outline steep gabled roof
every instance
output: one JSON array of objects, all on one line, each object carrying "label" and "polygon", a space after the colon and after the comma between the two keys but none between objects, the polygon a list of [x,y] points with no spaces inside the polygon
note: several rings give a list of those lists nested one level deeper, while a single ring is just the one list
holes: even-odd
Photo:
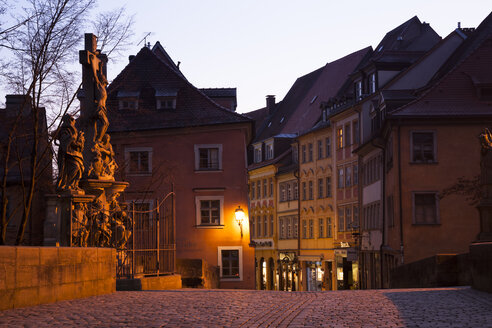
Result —
[{"label": "steep gabled roof", "polygon": [[479,99],[477,88],[483,85],[492,85],[492,14],[490,14],[470,37],[458,48],[438,74],[441,78],[434,82],[433,86],[417,99],[398,109],[390,116],[397,117],[474,117],[492,116],[492,100]]},{"label": "steep gabled roof", "polygon": [[[109,132],[116,132],[188,127],[234,123],[252,122],[249,118],[220,106],[191,84],[177,68],[162,47],[154,47],[155,51],[144,47],[114,80],[108,88],[108,117],[110,121]],[[176,94],[176,109],[156,110],[155,94]],[[138,109],[118,110],[118,94],[131,94],[138,95]]]},{"label": "steep gabled roof", "polygon": [[298,133],[308,130],[314,125],[320,116],[320,106],[321,102],[331,97],[336,96],[344,85],[345,85],[350,73],[358,66],[361,61],[372,49],[367,47],[332,62],[328,63],[324,66],[297,79],[287,94],[281,102],[277,104],[274,112],[270,115],[264,110],[259,110],[245,115],[256,119],[257,125],[260,120],[262,126],[257,131],[256,141],[264,140],[272,136],[284,133]]}]

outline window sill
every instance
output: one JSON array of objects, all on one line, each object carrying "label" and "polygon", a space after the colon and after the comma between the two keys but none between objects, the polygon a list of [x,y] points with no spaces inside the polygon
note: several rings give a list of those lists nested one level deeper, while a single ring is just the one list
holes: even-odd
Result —
[{"label": "window sill", "polygon": [[226,226],[222,225],[195,225],[195,228],[202,229],[222,229]]},{"label": "window sill", "polygon": [[220,281],[231,282],[239,282],[243,281],[242,277],[220,277]]},{"label": "window sill", "polygon": [[147,172],[143,173],[144,172],[139,173],[135,172],[127,172],[127,176],[152,176],[152,173],[151,172]]},{"label": "window sill", "polygon": [[198,169],[200,170],[196,170],[193,172],[198,173],[220,173],[224,171],[221,169]]}]

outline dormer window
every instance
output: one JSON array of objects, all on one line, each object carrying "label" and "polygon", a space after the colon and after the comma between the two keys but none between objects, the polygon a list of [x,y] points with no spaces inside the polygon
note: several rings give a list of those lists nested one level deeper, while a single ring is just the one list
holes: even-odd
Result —
[{"label": "dormer window", "polygon": [[138,109],[138,100],[140,92],[136,91],[137,92],[120,91],[119,90],[117,94],[118,102],[118,108],[121,110],[134,110]]},{"label": "dormer window", "polygon": [[266,154],[265,159],[267,160],[272,159],[274,158],[274,154],[273,141],[266,143]]},{"label": "dormer window", "polygon": [[256,163],[260,163],[262,160],[262,147],[261,143],[254,146],[254,162]]},{"label": "dormer window", "polygon": [[362,81],[357,81],[355,84],[355,89],[356,99],[358,100],[362,99]]},{"label": "dormer window", "polygon": [[178,90],[176,89],[162,89],[160,90],[156,90],[155,94],[156,100],[156,107],[158,110],[175,109],[176,109],[176,103]]},{"label": "dormer window", "polygon": [[176,107],[176,98],[168,97],[162,97],[157,99],[157,109],[175,109]]},{"label": "dormer window", "polygon": [[369,93],[372,94],[376,92],[376,73],[373,73],[369,75]]}]

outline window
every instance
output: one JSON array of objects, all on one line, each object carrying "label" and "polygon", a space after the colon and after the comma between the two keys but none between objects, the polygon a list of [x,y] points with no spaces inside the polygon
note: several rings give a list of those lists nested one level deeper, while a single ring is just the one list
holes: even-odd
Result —
[{"label": "window", "polygon": [[345,146],[347,146],[351,145],[351,126],[352,125],[348,124],[346,125],[345,126]]},{"label": "window", "polygon": [[339,127],[337,130],[337,149],[339,149],[343,148],[343,127]]},{"label": "window", "polygon": [[257,219],[258,219],[257,224],[257,236],[258,238],[262,236],[262,220],[261,216],[258,216]]},{"label": "window", "polygon": [[358,206],[354,206],[353,209],[353,214],[352,229],[354,230],[358,230],[359,228],[359,211]]},{"label": "window", "polygon": [[152,148],[148,147],[139,147],[137,148],[125,148],[125,160],[128,164],[126,169],[128,174],[142,174],[146,175],[152,173]]},{"label": "window", "polygon": [[292,200],[292,190],[291,192],[292,187],[290,183],[288,183],[287,186],[287,199],[288,201]]},{"label": "window", "polygon": [[346,230],[348,230],[352,229],[352,210],[350,206],[347,206],[345,209],[345,214]]},{"label": "window", "polygon": [[175,109],[176,107],[176,98],[174,97],[160,97],[158,98],[157,99],[157,109]]},{"label": "window", "polygon": [[412,132],[412,161],[418,163],[436,162],[435,149],[435,144],[434,140],[435,134],[432,132]]},{"label": "window", "polygon": [[261,197],[261,180],[258,180],[256,186],[257,186],[256,191],[257,189],[257,199],[260,199]]},{"label": "window", "polygon": [[266,155],[265,153],[266,160],[273,159],[274,157],[274,155],[273,142],[271,142],[266,144]]},{"label": "window", "polygon": [[307,222],[306,220],[302,220],[302,238],[305,239],[307,238]]},{"label": "window", "polygon": [[356,100],[358,100],[362,99],[362,81],[357,81],[355,85],[355,88]]},{"label": "window", "polygon": [[323,183],[323,179],[318,179],[318,197],[319,199],[323,198],[323,194],[324,188]]},{"label": "window", "polygon": [[313,181],[309,181],[309,200],[313,200]]},{"label": "window", "polygon": [[273,215],[270,215],[269,218],[270,229],[269,232],[269,236],[272,237],[274,233],[274,224]]},{"label": "window", "polygon": [[297,200],[299,197],[298,188],[298,184],[296,180],[293,184],[294,188],[294,200]]},{"label": "window", "polygon": [[237,280],[242,281],[243,270],[242,263],[242,246],[218,246],[218,262],[220,270],[220,276],[221,280]]},{"label": "window", "polygon": [[318,140],[317,143],[317,147],[318,151],[317,155],[317,159],[322,159],[323,157],[323,145],[321,140]]},{"label": "window", "polygon": [[339,208],[338,211],[338,232],[345,231],[344,211],[344,208]]},{"label": "window", "polygon": [[373,73],[369,75],[369,92],[370,94],[375,93],[376,89],[376,75],[377,74]]},{"label": "window", "polygon": [[331,177],[326,177],[325,182],[326,180],[326,197],[332,197],[331,184]]},{"label": "window", "polygon": [[324,219],[322,218],[320,218],[318,219],[319,223],[318,230],[318,234],[319,238],[323,238],[325,237],[324,234]]},{"label": "window", "polygon": [[331,238],[332,238],[332,220],[330,216],[328,219],[327,217],[327,228],[326,237]]},{"label": "window", "polygon": [[284,218],[279,218],[279,225],[280,235],[280,239],[285,239],[285,222]]},{"label": "window", "polygon": [[438,200],[437,193],[433,192],[427,192],[423,193],[413,193],[414,224],[439,224],[438,209]]},{"label": "window", "polygon": [[268,197],[267,192],[267,181],[265,178],[263,181],[263,198],[264,198]]},{"label": "window", "polygon": [[269,197],[273,197],[273,178],[269,178]]},{"label": "window", "polygon": [[344,170],[343,168],[339,168],[338,171],[338,177],[337,186],[339,189],[344,187]]},{"label": "window", "polygon": [[251,199],[255,199],[255,182],[252,182],[251,185]]},{"label": "window", "polygon": [[350,187],[352,184],[352,180],[351,182],[352,176],[351,167],[349,166],[345,168],[345,187]]},{"label": "window", "polygon": [[393,165],[393,140],[392,136],[390,136],[387,143],[385,151],[386,151],[386,169],[389,170]]},{"label": "window", "polygon": [[285,183],[281,183],[283,184],[280,184],[280,202],[286,201],[287,200],[286,197],[286,187]]},{"label": "window", "polygon": [[314,238],[314,221],[315,220],[311,219],[309,221],[309,238]]},{"label": "window", "polygon": [[222,144],[198,144],[194,145],[195,157],[195,170],[200,171],[207,171],[222,170]]},{"label": "window", "polygon": [[302,182],[302,200],[306,200],[307,195],[306,186],[306,182]]},{"label": "window", "polygon": [[125,98],[123,99],[119,99],[118,107],[120,110],[124,110],[131,109],[129,110],[138,109],[138,100],[133,98]]},{"label": "window", "polygon": [[325,157],[331,157],[331,140],[328,136],[325,140]]},{"label": "window", "polygon": [[262,160],[262,145],[260,144],[254,146],[254,162],[256,163],[260,163]]},{"label": "window", "polygon": [[256,237],[255,236],[255,218],[256,217],[252,216],[250,222],[250,233],[252,238]]},{"label": "window", "polygon": [[223,196],[198,196],[195,198],[196,208],[196,222],[197,226],[223,226]]},{"label": "window", "polygon": [[268,220],[266,215],[264,216],[263,217],[263,233],[264,237],[267,237],[268,235]]},{"label": "window", "polygon": [[306,161],[306,145],[302,145],[301,150],[302,148],[302,163],[305,163]]},{"label": "window", "polygon": [[287,232],[287,239],[291,239],[292,237],[292,217],[288,217],[284,220],[286,220]]},{"label": "window", "polygon": [[310,143],[308,145],[308,156],[309,162],[312,162],[313,160],[313,145],[314,144]]},{"label": "window", "polygon": [[296,239],[298,238],[298,218],[297,216],[293,216],[293,223],[294,221],[293,226],[294,226],[293,231],[294,235],[293,238]]},{"label": "window", "polygon": [[354,142],[355,144],[359,144],[360,140],[360,134],[359,125],[359,121],[357,120],[356,119],[353,123],[353,136]]}]

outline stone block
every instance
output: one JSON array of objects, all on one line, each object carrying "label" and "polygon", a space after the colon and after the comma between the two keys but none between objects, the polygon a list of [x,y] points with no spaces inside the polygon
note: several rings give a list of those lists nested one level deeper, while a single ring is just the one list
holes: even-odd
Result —
[{"label": "stone block", "polygon": [[82,262],[85,263],[97,263],[98,258],[97,253],[97,248],[85,248],[83,253],[82,254]]},{"label": "stone block", "polygon": [[57,284],[61,283],[61,277],[59,267],[55,265],[50,266],[46,265],[48,266],[40,266],[39,269],[39,286],[43,287],[56,285]]},{"label": "stone block", "polygon": [[472,286],[475,289],[492,293],[492,242],[480,242],[478,243],[474,243],[470,245],[470,260],[471,264]]},{"label": "stone block", "polygon": [[8,264],[9,265],[15,265],[16,261],[16,247],[4,246],[0,246],[0,265]]},{"label": "stone block", "polygon": [[16,267],[15,262],[6,261],[5,263],[0,263],[0,295],[5,290],[15,289],[16,270]]},{"label": "stone block", "polygon": [[39,286],[39,271],[40,267],[38,266],[16,265],[15,282],[15,289],[21,289],[31,287],[35,287]]},{"label": "stone block", "polygon": [[76,297],[77,291],[77,287],[75,283],[67,283],[59,285],[56,288],[56,299],[57,301],[74,299]]},{"label": "stone block", "polygon": [[52,287],[54,286],[52,285],[47,285],[43,286],[39,286],[39,292],[38,290],[39,296],[39,304],[52,303],[57,301],[56,289]]},{"label": "stone block", "polygon": [[16,308],[21,307],[33,306],[39,304],[39,288],[37,287],[32,287],[28,288],[16,288],[15,292],[14,293],[14,299],[13,303]]},{"label": "stone block", "polygon": [[11,289],[7,290],[2,290],[0,293],[0,311],[14,308],[14,289]]},{"label": "stone block", "polygon": [[82,261],[82,257],[83,249],[74,247],[73,248],[67,247],[60,247],[59,250],[59,264],[63,266],[69,264],[81,263]]},{"label": "stone block", "polygon": [[38,247],[17,247],[17,255],[16,257],[17,265],[28,266],[39,266],[40,262],[40,248]]},{"label": "stone block", "polygon": [[75,270],[75,264],[68,264],[59,267],[60,273],[60,278],[61,276],[60,283],[63,284],[71,283],[75,282],[76,275]]},{"label": "stone block", "polygon": [[40,250],[40,265],[43,266],[57,266],[58,264],[59,252],[59,248],[55,247],[41,247]]}]

